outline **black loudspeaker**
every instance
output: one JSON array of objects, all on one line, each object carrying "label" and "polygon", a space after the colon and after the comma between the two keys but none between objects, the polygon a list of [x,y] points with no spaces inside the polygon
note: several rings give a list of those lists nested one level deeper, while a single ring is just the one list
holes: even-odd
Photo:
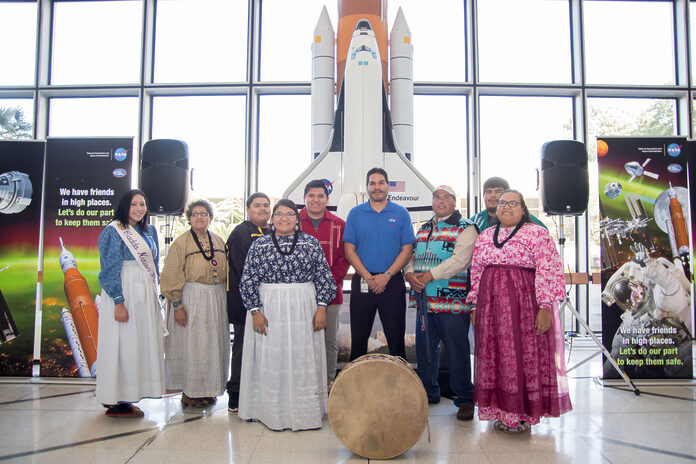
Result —
[{"label": "black loudspeaker", "polygon": [[589,184],[587,152],[584,143],[572,140],[557,140],[544,143],[541,150],[541,172],[540,195],[544,211],[550,215],[582,215],[587,208],[589,196]]},{"label": "black loudspeaker", "polygon": [[183,213],[189,196],[189,173],[188,150],[187,144],[181,140],[167,139],[154,139],[146,142],[143,146],[141,157],[141,166],[140,187],[147,196],[149,212],[156,215],[179,215]]}]

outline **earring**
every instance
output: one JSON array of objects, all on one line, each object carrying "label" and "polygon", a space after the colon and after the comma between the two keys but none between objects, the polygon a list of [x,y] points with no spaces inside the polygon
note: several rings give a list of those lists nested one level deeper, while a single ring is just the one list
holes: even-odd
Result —
[{"label": "earring", "polygon": [[299,232],[300,230],[299,224],[296,224],[294,227],[295,232]]},{"label": "earring", "polygon": [[271,224],[270,227],[271,232],[275,232],[276,230],[276,228],[274,224]]}]

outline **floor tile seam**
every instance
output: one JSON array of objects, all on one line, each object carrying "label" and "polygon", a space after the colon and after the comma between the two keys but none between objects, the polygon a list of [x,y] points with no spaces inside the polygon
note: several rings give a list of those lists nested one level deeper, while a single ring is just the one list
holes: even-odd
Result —
[{"label": "floor tile seam", "polygon": [[[76,392],[65,393],[45,396],[46,397],[32,398],[25,398],[23,397],[17,400],[12,401],[0,402],[0,407],[14,404],[18,403],[22,403],[42,400],[56,398],[74,395],[77,395],[81,393],[93,393],[96,391],[93,389],[89,390],[85,390]],[[27,394],[30,395],[34,392]]]},{"label": "floor tile seam", "polygon": [[[152,439],[160,434],[159,426],[154,425],[149,427],[111,435],[84,440],[77,442],[51,446],[46,448],[36,449],[4,456],[0,455],[0,461],[11,459],[18,457],[23,457],[41,454],[59,450],[73,448],[90,444],[116,439],[148,432],[153,430],[158,429],[158,433],[154,434]],[[169,425],[174,426],[202,419],[206,416],[196,416],[172,423]],[[43,439],[50,437],[56,431],[44,437],[40,437]],[[145,441],[147,445],[153,441],[149,439]]]},{"label": "floor tile seam", "polygon": [[158,426],[153,426],[144,429],[140,429],[124,432],[103,437],[99,437],[82,441],[58,445],[16,453],[8,455],[0,455],[0,461],[22,457],[37,455],[65,449],[73,448],[103,441],[106,441],[149,432]]},{"label": "floor tile seam", "polygon": [[587,438],[589,437],[583,436],[581,434],[580,438],[590,449],[595,451],[596,452],[606,461],[610,464],[614,464],[612,460],[607,457],[602,451],[602,450],[597,448],[592,444],[590,439]]},{"label": "floor tile seam", "polygon": [[[596,438],[586,437],[581,435],[581,438],[589,440],[596,440],[602,442],[606,442],[634,449],[655,453],[660,455],[664,455],[682,458],[694,461],[696,462],[696,456],[668,450],[648,446],[624,441],[607,437],[602,437]],[[602,454],[603,453],[590,443],[588,443],[591,447]],[[605,456],[607,460],[611,461]]]}]

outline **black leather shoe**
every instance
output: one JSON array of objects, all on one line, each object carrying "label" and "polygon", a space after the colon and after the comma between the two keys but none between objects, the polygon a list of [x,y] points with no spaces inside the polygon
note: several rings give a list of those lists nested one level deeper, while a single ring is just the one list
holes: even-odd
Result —
[{"label": "black leather shoe", "polygon": [[469,421],[473,419],[474,415],[474,405],[469,403],[470,404],[462,404],[459,408],[456,416],[458,420]]},{"label": "black leather shoe", "polygon": [[238,412],[239,398],[238,393],[229,393],[228,410],[231,412]]}]

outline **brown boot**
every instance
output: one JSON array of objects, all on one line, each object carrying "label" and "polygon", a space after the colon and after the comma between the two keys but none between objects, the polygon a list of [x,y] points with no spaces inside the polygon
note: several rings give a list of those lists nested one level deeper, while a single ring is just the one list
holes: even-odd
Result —
[{"label": "brown boot", "polygon": [[465,421],[469,421],[473,419],[474,415],[474,405],[470,403],[466,404],[462,404],[459,408],[456,416],[458,420]]}]

